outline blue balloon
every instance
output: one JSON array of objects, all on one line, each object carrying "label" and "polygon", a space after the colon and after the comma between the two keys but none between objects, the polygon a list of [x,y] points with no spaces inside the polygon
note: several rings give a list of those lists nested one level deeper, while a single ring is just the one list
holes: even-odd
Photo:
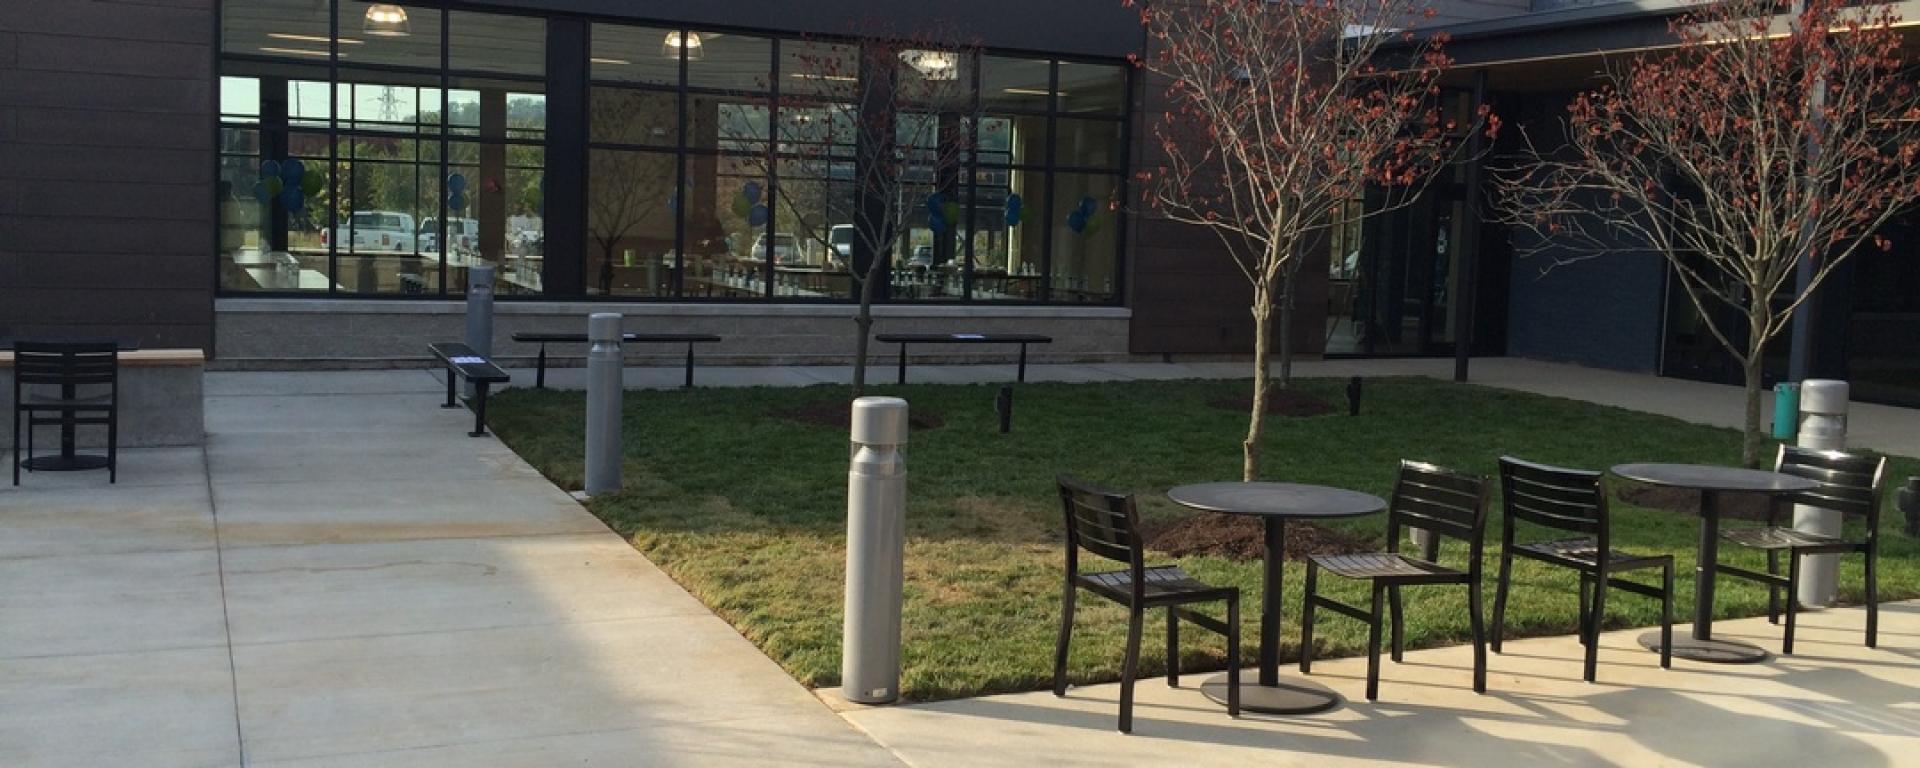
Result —
[{"label": "blue balloon", "polygon": [[750,226],[756,227],[765,225],[768,219],[768,209],[763,205],[755,205],[750,210],[747,219]]},{"label": "blue balloon", "polygon": [[467,208],[467,200],[465,195],[456,191],[454,194],[450,195],[447,202],[449,209],[458,211]]},{"label": "blue balloon", "polygon": [[750,204],[758,204],[761,199],[763,190],[760,184],[754,181],[748,181],[743,185],[742,192]]},{"label": "blue balloon", "polygon": [[279,177],[282,173],[282,169],[281,164],[277,161],[269,160],[262,163],[260,170],[260,177]]},{"label": "blue balloon", "polygon": [[299,214],[304,211],[305,203],[305,197],[300,188],[296,186],[289,186],[284,188],[280,196],[281,204],[289,214]]},{"label": "blue balloon", "polygon": [[1090,195],[1081,199],[1078,209],[1084,216],[1090,217],[1095,211],[1096,201]]},{"label": "blue balloon", "polygon": [[1076,210],[1068,216],[1067,223],[1070,229],[1077,234],[1083,233],[1086,227],[1088,219],[1086,215]]},{"label": "blue balloon", "polygon": [[260,203],[265,204],[271,203],[273,199],[274,195],[267,187],[264,181],[256,181],[253,190],[253,194]]},{"label": "blue balloon", "polygon": [[467,184],[467,179],[461,173],[454,173],[449,176],[447,180],[447,187],[450,192],[456,195],[465,191]]},{"label": "blue balloon", "polygon": [[1010,227],[1020,224],[1023,201],[1019,194],[1010,194],[1005,200],[1005,223]]},{"label": "blue balloon", "polygon": [[290,187],[298,187],[305,172],[304,164],[298,159],[290,159],[281,164],[280,174],[285,184]]}]

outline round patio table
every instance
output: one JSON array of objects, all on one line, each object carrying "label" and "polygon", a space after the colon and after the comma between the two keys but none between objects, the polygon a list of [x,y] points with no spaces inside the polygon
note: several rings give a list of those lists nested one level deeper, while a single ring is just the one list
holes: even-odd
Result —
[{"label": "round patio table", "polygon": [[[1377,496],[1350,490],[1305,484],[1258,482],[1216,482],[1179,486],[1168,491],[1167,496],[1177,504],[1202,511],[1258,517],[1264,521],[1264,563],[1260,639],[1257,683],[1241,683],[1242,709],[1271,714],[1307,714],[1331,709],[1339,704],[1340,696],[1323,686],[1300,679],[1282,680],[1278,672],[1285,523],[1291,519],[1322,519],[1355,517],[1382,512],[1387,503]],[[1227,699],[1227,676],[1223,674],[1203,683],[1202,693],[1223,705]]]},{"label": "round patio table", "polygon": [[[1612,473],[1622,478],[1655,486],[1696,489],[1701,492],[1700,513],[1701,521],[1695,577],[1695,614],[1691,636],[1674,639],[1671,655],[1696,661],[1718,663],[1754,663],[1767,659],[1767,651],[1757,646],[1740,641],[1713,638],[1712,628],[1719,536],[1719,495],[1726,491],[1780,496],[1814,490],[1818,485],[1810,479],[1767,471],[1707,465],[1647,463],[1612,466]],[[1652,631],[1639,636],[1639,643],[1650,650],[1659,651],[1662,645],[1659,631]]]}]

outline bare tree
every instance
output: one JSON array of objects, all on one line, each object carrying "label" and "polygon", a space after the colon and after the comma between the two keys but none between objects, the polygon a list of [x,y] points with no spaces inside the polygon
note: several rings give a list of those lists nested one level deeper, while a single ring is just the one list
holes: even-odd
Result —
[{"label": "bare tree", "polygon": [[[1159,165],[1142,173],[1144,200],[1165,218],[1210,232],[1233,258],[1254,290],[1250,309],[1255,328],[1253,403],[1243,450],[1243,479],[1257,479],[1271,382],[1272,329],[1276,308],[1290,309],[1290,279],[1304,248],[1337,220],[1343,206],[1371,186],[1390,192],[1388,200],[1368,213],[1373,216],[1409,200],[1462,143],[1436,106],[1437,80],[1450,61],[1442,54],[1443,36],[1416,37],[1409,29],[1429,14],[1414,0],[1270,2],[1266,0],[1188,0],[1146,4],[1141,12],[1151,50],[1141,61],[1166,84],[1167,111],[1154,128],[1162,158]],[[1476,117],[1491,129],[1496,125],[1484,110]],[[1282,385],[1291,371],[1283,354]]]},{"label": "bare tree", "polygon": [[[599,278],[602,293],[612,294],[613,267],[618,250],[628,237],[656,220],[669,220],[674,213],[670,203],[677,171],[671,154],[603,150],[593,152],[589,165],[589,237],[604,255]],[[625,93],[609,91],[590,100],[591,124],[633,136],[645,136],[668,128],[675,112],[650,102],[652,94],[639,92]],[[646,259],[659,259],[659,254],[647,253]],[[649,292],[658,290],[659,285],[649,285]]]},{"label": "bare tree", "polygon": [[[1764,349],[1837,266],[1861,248],[1888,246],[1876,232],[1920,196],[1920,93],[1903,65],[1898,20],[1889,7],[1849,8],[1844,0],[1800,0],[1783,16],[1774,0],[1725,0],[1695,5],[1671,24],[1676,47],[1639,56],[1606,72],[1601,85],[1574,98],[1565,123],[1566,144],[1545,152],[1527,141],[1520,164],[1497,177],[1505,218],[1534,237],[1520,252],[1547,255],[1553,265],[1608,254],[1652,250],[1664,256],[1704,324],[1743,368],[1745,379],[1744,463],[1756,466],[1763,441],[1760,410]],[[1736,312],[1742,325],[1728,324],[1715,310]]]}]

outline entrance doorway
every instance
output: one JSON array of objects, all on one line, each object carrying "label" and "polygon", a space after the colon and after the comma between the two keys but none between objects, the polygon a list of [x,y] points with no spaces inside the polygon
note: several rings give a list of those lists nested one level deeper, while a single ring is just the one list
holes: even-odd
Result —
[{"label": "entrance doorway", "polygon": [[1464,242],[1466,211],[1465,189],[1459,184],[1437,183],[1412,203],[1365,220],[1356,243],[1336,235],[1331,273],[1326,352],[1329,356],[1420,356],[1452,354],[1456,334],[1453,301],[1461,294],[1459,258]]}]

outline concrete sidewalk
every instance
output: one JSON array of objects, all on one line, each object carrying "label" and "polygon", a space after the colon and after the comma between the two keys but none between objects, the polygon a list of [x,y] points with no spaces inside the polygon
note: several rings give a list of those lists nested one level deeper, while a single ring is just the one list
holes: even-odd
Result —
[{"label": "concrete sidewalk", "polygon": [[898,765],[892,756],[853,730],[732,629],[496,440],[466,438],[470,413],[436,408],[441,386],[425,371],[209,377],[207,448],[126,451],[115,487],[100,473],[29,475],[21,488],[0,488],[0,765],[13,766],[725,766],[774,762],[789,765]]}]

